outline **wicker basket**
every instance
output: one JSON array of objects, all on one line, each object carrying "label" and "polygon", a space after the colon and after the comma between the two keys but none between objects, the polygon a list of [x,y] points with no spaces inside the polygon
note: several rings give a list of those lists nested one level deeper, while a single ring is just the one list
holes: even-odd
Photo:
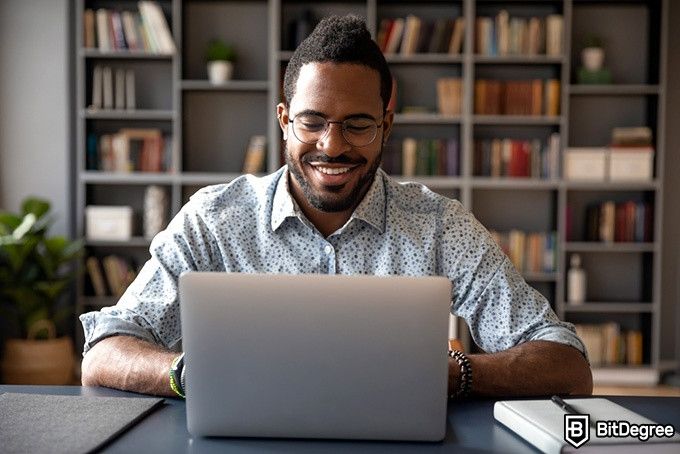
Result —
[{"label": "wicker basket", "polygon": [[[72,384],[73,380],[74,358],[74,353],[72,341],[69,337],[56,338],[54,324],[47,320],[40,320],[32,326],[27,339],[6,339],[1,368],[3,382],[9,384],[60,385]],[[35,340],[36,333],[45,328],[49,334],[49,340]]]}]

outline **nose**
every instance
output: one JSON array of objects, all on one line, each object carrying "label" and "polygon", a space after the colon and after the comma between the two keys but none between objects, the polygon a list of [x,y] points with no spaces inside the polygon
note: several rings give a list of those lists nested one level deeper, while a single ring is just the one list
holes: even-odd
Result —
[{"label": "nose", "polygon": [[351,149],[351,145],[346,141],[342,133],[342,124],[333,122],[334,123],[329,123],[328,128],[324,136],[316,144],[317,149],[324,152],[327,156],[332,157],[340,156]]}]

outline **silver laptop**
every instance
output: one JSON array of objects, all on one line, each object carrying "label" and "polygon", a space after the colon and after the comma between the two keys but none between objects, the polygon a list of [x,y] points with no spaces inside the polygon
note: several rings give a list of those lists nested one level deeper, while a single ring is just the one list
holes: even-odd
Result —
[{"label": "silver laptop", "polygon": [[181,318],[186,366],[186,402],[188,431],[195,436],[283,437],[437,441],[445,437],[447,395],[447,339],[451,285],[444,277],[394,277],[319,275],[279,275],[189,272],[180,277]]}]

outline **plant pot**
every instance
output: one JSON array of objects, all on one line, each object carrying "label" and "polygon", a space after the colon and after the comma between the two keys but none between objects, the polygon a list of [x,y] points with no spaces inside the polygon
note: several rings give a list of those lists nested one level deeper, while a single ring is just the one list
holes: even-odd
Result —
[{"label": "plant pot", "polygon": [[[0,369],[2,373],[2,382],[9,384],[51,385],[63,385],[72,384],[73,380],[74,358],[74,352],[72,340],[68,337],[55,338],[54,325],[49,322],[53,328],[49,329],[50,338],[46,340],[22,339],[10,339],[6,341]],[[30,332],[28,337],[35,337]],[[46,327],[43,323],[40,327]],[[32,329],[33,334],[37,331]]]},{"label": "plant pot", "polygon": [[211,61],[207,63],[207,70],[209,79],[212,84],[221,84],[226,82],[230,80],[232,76],[233,70],[233,63],[229,61]]},{"label": "plant pot", "polygon": [[598,71],[603,68],[604,56],[604,49],[599,47],[588,47],[583,49],[581,54],[582,62],[583,66],[589,71],[593,72]]}]

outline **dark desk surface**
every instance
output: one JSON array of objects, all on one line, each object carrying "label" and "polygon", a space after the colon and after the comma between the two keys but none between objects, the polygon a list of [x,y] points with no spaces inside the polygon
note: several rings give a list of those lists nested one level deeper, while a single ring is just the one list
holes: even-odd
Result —
[{"label": "dark desk surface", "polygon": [[[191,438],[186,429],[185,401],[177,399],[166,399],[166,404],[126,432],[106,448],[105,452],[115,452],[128,453],[142,450],[152,453],[209,453],[213,452],[240,453],[282,452],[287,453],[367,452],[371,453],[454,452],[468,453],[473,452],[530,453],[537,451],[493,420],[493,400],[477,400],[449,405],[447,435],[442,443],[373,442],[226,438],[219,439]],[[676,428],[680,428],[680,397],[606,397],[659,423],[673,424]],[[28,386],[0,385],[0,393],[7,392],[45,394],[102,396],[139,396],[136,394],[122,392],[104,388],[82,387]]]}]

